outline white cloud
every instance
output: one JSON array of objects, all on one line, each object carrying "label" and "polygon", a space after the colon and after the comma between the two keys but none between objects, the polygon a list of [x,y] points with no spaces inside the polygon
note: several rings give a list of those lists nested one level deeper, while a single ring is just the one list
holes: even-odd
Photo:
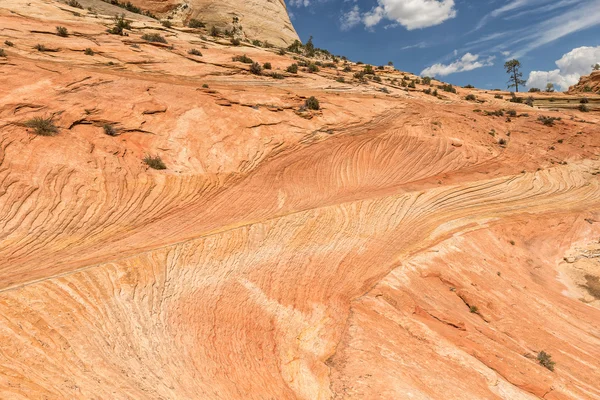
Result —
[{"label": "white cloud", "polygon": [[340,18],[341,28],[343,30],[348,30],[357,25],[361,22],[361,17],[359,8],[356,4],[351,10],[346,13],[342,14]]},{"label": "white cloud", "polygon": [[[378,5],[371,10],[360,15],[361,21],[367,29],[371,29],[385,19],[394,22],[386,27],[391,27],[397,24],[404,26],[408,30],[420,29],[437,25],[456,16],[455,4],[455,0],[378,0]],[[348,28],[357,25],[355,10],[357,13],[359,8],[355,7],[348,13],[341,15],[342,27]],[[291,3],[311,0],[289,0],[293,2]],[[344,21],[352,21],[352,24],[345,24]]]},{"label": "white cloud", "polygon": [[573,49],[568,53],[564,54],[560,59],[556,61],[557,69],[550,71],[532,71],[527,81],[527,87],[545,88],[547,83],[552,83],[557,86],[562,90],[567,90],[569,86],[576,84],[579,80],[580,76],[589,74],[591,71],[591,66],[600,61],[600,46],[594,47],[583,47]]},{"label": "white cloud", "polygon": [[423,70],[420,75],[423,76],[444,76],[455,73],[473,70],[479,68],[493,65],[493,61],[495,57],[491,56],[483,60],[479,60],[479,55],[474,55],[470,53],[466,53],[463,57],[447,65],[439,63],[431,66]]},{"label": "white cloud", "polygon": [[311,4],[310,1],[311,0],[289,0],[289,5],[295,7],[303,7],[301,6],[307,7]]},{"label": "white cloud", "polygon": [[454,0],[378,0],[379,6],[374,9],[378,15],[380,14],[387,19],[394,21],[404,26],[407,30],[411,30],[429,27],[441,24],[441,23],[456,16],[456,11],[454,7]]}]

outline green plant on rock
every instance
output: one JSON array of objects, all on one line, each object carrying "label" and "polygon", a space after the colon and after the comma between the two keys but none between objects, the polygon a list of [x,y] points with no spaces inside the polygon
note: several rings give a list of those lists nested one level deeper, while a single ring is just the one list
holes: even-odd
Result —
[{"label": "green plant on rock", "polygon": [[163,170],[167,168],[163,161],[162,160],[158,155],[156,156],[146,155],[143,160],[150,168],[157,170]]},{"label": "green plant on rock", "polygon": [[68,35],[68,31],[66,27],[61,26],[57,26],[56,29],[56,34],[61,37],[67,37]]},{"label": "green plant on rock", "polygon": [[55,136],[58,132],[58,128],[54,125],[52,117],[45,118],[43,117],[35,117],[25,122],[25,126],[32,128],[37,135],[44,136]]},{"label": "green plant on rock", "polygon": [[148,41],[148,42],[161,43],[167,43],[167,41],[164,37],[157,33],[149,33],[142,35],[142,39]]},{"label": "green plant on rock", "polygon": [[552,356],[544,351],[540,351],[537,356],[537,360],[539,364],[551,371],[554,371],[554,367],[556,363],[552,360]]},{"label": "green plant on rock", "polygon": [[320,108],[320,104],[318,100],[313,96],[312,96],[306,100],[304,105],[307,109],[312,110],[319,110]]}]

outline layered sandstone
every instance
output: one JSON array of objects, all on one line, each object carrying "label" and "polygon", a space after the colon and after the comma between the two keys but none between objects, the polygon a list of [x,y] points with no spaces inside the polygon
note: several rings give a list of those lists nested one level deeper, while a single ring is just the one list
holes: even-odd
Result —
[{"label": "layered sandstone", "polygon": [[582,76],[577,84],[569,88],[568,93],[572,94],[579,93],[600,93],[600,71],[592,71],[590,75]]},{"label": "layered sandstone", "polygon": [[[181,22],[186,23],[192,18],[200,20],[210,26],[215,26],[222,30],[231,30],[235,27],[242,27],[243,37],[265,41],[277,46],[287,46],[299,38],[289,18],[284,0],[231,0],[227,1],[207,0],[132,0],[132,2],[143,9],[149,10],[158,15],[165,18],[170,18],[177,23]],[[232,24],[234,17],[238,20],[237,24]]]},{"label": "layered sandstone", "polygon": [[[0,5],[0,43],[10,42],[0,66],[0,399],[600,399],[598,384],[600,312],[598,298],[600,215],[599,113],[575,110],[544,111],[494,97],[499,93],[459,88],[457,94],[442,92],[436,97],[400,85],[404,72],[377,69],[382,82],[359,83],[342,63],[315,73],[286,74],[293,57],[244,43],[240,48],[180,27],[166,28],[150,18],[126,14],[134,21],[127,37],[107,34],[117,7],[92,1],[93,11],[74,9],[56,1],[4,0]],[[38,136],[24,123],[35,116],[52,116],[60,132],[55,136]],[[231,60],[243,54],[285,76],[284,80],[250,74],[249,65]],[[160,155],[168,169],[154,171],[142,162],[145,155]],[[552,372],[534,359],[543,349],[557,362]],[[312,95],[320,100],[320,111],[303,111],[304,100]],[[512,118],[488,116],[484,112],[511,108],[518,114]],[[146,33],[161,33],[168,43],[149,43],[140,37]],[[541,115],[562,118],[550,127],[537,121]],[[103,125],[115,126],[117,137],[104,134]],[[54,34],[58,24],[71,33],[63,38]],[[463,100],[472,92],[481,103]],[[36,51],[37,43],[53,52]]]}]

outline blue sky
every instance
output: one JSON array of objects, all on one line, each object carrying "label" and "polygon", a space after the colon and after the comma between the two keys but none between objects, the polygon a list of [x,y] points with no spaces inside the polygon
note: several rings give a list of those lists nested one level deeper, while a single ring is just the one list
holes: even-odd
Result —
[{"label": "blue sky", "polygon": [[524,79],[528,80],[528,86],[543,87],[549,82],[564,90],[578,81],[579,75],[590,73],[592,63],[600,62],[600,0],[285,0],[293,23],[303,43],[312,35],[315,45],[352,60],[379,65],[392,61],[398,69],[418,74],[433,75],[442,80],[459,85],[472,84],[483,89],[506,88],[507,76],[502,66],[508,58],[519,58],[523,67]]}]

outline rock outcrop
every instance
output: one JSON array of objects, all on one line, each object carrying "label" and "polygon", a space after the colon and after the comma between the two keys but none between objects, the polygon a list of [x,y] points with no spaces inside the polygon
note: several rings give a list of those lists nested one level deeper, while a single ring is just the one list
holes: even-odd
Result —
[{"label": "rock outcrop", "polygon": [[[460,88],[454,93],[427,94],[430,85],[405,86],[417,77],[388,68],[374,70],[381,81],[353,78],[364,66],[330,60],[313,74],[301,67],[297,74],[285,71],[297,59],[246,43],[234,47],[226,40],[133,14],[125,36],[107,33],[120,9],[100,1],[80,0],[83,10],[50,0],[1,0],[0,11],[0,127],[0,399],[507,399],[599,399],[600,299],[598,263],[600,228],[600,113],[574,110],[548,111],[509,102],[509,94]],[[58,132],[37,135],[33,118],[49,119]],[[272,64],[260,74],[233,57],[245,55],[261,65]],[[153,169],[143,160],[148,156],[161,158],[167,169]],[[536,358],[544,350],[556,364],[541,365]],[[320,101],[318,111],[304,107],[311,95]],[[550,127],[538,121],[539,116],[555,117]],[[56,25],[67,28],[67,37],[56,36]],[[494,111],[513,109],[510,119]],[[467,94],[475,94],[480,103],[465,101]]]},{"label": "rock outcrop", "polygon": [[[187,22],[192,18],[200,20],[210,26],[215,26],[222,30],[230,30],[234,27],[241,26],[246,38],[268,41],[272,45],[281,46],[287,46],[299,38],[290,20],[284,0],[231,0],[227,1],[209,0],[187,0],[183,1],[177,0],[131,0],[134,4],[163,17],[170,17],[177,22]],[[239,22],[231,24],[235,17]]]},{"label": "rock outcrop", "polygon": [[588,93],[600,93],[600,71],[592,71],[591,75],[582,76],[577,84],[570,87],[568,91],[569,94]]}]

